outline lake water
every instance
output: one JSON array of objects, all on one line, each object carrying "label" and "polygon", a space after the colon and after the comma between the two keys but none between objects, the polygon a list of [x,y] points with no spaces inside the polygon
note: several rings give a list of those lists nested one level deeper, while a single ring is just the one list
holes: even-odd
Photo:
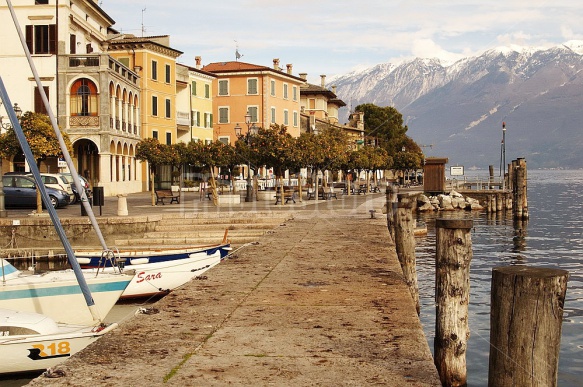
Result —
[{"label": "lake water", "polygon": [[468,386],[486,386],[488,370],[491,272],[493,267],[521,264],[539,267],[552,267],[570,271],[565,303],[559,364],[559,387],[582,386],[583,369],[583,171],[534,171],[528,170],[528,197],[529,221],[513,224],[512,215],[474,213],[420,214],[417,222],[426,222],[428,229],[428,237],[416,238],[416,252],[421,308],[421,320],[432,352],[435,323],[434,287],[435,277],[434,261],[435,257],[435,217],[472,217],[474,228],[471,233],[473,252],[470,273],[470,290],[469,323],[471,334],[468,344],[467,361]]}]

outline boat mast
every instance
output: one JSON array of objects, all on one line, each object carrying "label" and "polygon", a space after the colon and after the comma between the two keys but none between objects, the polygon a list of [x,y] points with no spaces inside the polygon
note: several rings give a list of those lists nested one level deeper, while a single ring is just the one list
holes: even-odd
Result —
[{"label": "boat mast", "polygon": [[12,105],[6,90],[2,77],[0,75],[0,97],[4,104],[8,115],[23,152],[32,172],[36,182],[37,188],[40,192],[43,201],[48,211],[53,224],[66,252],[69,262],[74,271],[75,275],[85,299],[86,303],[89,308],[94,319],[99,321],[101,320],[88,286],[79,264],[70,245],[55,209],[52,204],[41,178],[39,170],[34,157]]},{"label": "boat mast", "polygon": [[[10,0],[6,0],[9,9],[17,32],[30,67],[35,79],[39,93],[45,106],[52,125],[59,143],[65,160],[73,178],[76,187],[81,199],[81,205],[83,205],[103,249],[108,250],[107,246],[89,202],[84,188],[80,181],[78,174],[68,151],[56,119],[54,115],[45,92],[28,47],[26,41]],[[34,164],[29,161],[29,165]]]}]

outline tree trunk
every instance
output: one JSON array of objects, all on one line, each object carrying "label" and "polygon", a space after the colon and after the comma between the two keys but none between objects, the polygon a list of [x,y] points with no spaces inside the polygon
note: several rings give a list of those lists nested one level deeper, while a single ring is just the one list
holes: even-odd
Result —
[{"label": "tree trunk", "polygon": [[[36,196],[37,212],[39,214],[43,212],[42,207],[42,198],[39,187],[37,186],[36,192]],[[38,184],[43,184],[42,182]],[[48,203],[47,205],[49,205]]]},{"label": "tree trunk", "polygon": [[302,192],[302,178],[301,174],[302,173],[298,174],[298,188],[299,198],[299,202],[303,202],[302,197],[303,193]]},{"label": "tree trunk", "polygon": [[218,207],[218,192],[216,182],[214,175],[214,168],[212,165],[210,168],[211,179],[210,177],[210,184],[212,191],[213,204]]},{"label": "tree trunk", "polygon": [[155,206],[156,204],[155,185],[155,175],[153,171],[150,172],[151,190],[151,202],[152,206]]}]

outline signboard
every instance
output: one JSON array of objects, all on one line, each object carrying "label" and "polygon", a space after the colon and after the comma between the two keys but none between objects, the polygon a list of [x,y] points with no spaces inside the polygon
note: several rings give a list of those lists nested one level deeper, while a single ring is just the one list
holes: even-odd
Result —
[{"label": "signboard", "polygon": [[450,175],[453,176],[463,176],[464,174],[464,167],[462,166],[451,166],[450,169]]},{"label": "signboard", "polygon": [[63,168],[67,167],[67,164],[64,158],[59,158],[58,161],[58,168]]}]

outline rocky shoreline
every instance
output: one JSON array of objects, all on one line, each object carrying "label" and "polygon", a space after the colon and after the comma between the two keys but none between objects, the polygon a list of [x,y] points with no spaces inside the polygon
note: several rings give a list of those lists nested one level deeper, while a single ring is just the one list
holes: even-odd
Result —
[{"label": "rocky shoreline", "polygon": [[453,190],[447,194],[441,194],[434,196],[428,196],[424,194],[417,195],[417,211],[421,212],[438,211],[444,211],[463,210],[474,211],[472,210],[480,211],[486,208],[480,204],[479,200],[464,195],[454,190]]}]

